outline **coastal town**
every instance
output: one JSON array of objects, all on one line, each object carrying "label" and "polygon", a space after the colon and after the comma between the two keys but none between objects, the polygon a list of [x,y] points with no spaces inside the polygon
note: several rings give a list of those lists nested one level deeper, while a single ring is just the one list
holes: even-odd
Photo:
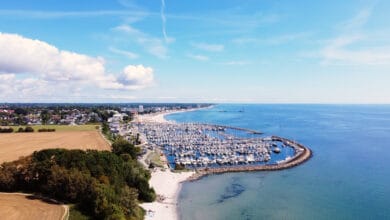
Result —
[{"label": "coastal town", "polygon": [[155,113],[159,112],[185,110],[193,108],[207,106],[207,104],[59,104],[14,104],[0,103],[0,126],[36,125],[81,125],[106,122],[110,117],[113,132],[119,132],[119,125],[115,122],[127,122],[138,115]]}]

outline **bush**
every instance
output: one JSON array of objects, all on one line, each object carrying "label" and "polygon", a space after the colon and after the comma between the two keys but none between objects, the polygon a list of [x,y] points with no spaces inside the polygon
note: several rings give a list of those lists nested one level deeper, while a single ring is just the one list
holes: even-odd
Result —
[{"label": "bush", "polygon": [[34,132],[34,129],[32,127],[28,126],[24,129],[24,132]]},{"label": "bush", "polygon": [[[34,129],[32,127],[28,126],[24,128],[20,127],[18,128],[18,132],[24,132],[29,133],[30,132],[34,132]],[[41,130],[40,128],[38,131]]]},{"label": "bush", "polygon": [[185,170],[185,166],[181,164],[177,163],[176,165],[175,163],[175,170]]},{"label": "bush", "polygon": [[46,128],[42,128],[37,130],[39,131],[37,132],[54,132],[57,130],[53,129]]},{"label": "bush", "polygon": [[0,128],[0,133],[10,133],[14,132],[14,129],[10,127],[8,128]]}]

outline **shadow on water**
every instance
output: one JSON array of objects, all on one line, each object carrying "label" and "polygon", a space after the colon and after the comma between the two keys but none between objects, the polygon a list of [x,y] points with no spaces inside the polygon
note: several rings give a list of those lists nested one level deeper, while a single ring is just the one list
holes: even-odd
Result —
[{"label": "shadow on water", "polygon": [[245,191],[245,187],[242,185],[238,183],[234,183],[233,181],[233,183],[226,187],[223,193],[217,201],[216,203],[222,203],[227,200],[231,198],[237,197]]},{"label": "shadow on water", "polygon": [[249,213],[250,212],[246,209],[243,209],[240,214],[240,219],[246,220],[250,220],[255,219],[253,215]]}]

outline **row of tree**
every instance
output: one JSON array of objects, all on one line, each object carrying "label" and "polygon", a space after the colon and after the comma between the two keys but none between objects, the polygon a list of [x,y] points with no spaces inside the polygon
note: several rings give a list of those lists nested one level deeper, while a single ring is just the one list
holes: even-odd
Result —
[{"label": "row of tree", "polygon": [[[14,131],[15,130],[11,127],[1,128],[0,126],[0,133],[13,133]],[[18,130],[18,132],[34,132],[34,129],[33,128],[28,126],[29,127],[22,128],[21,126]]]},{"label": "row of tree", "polygon": [[31,192],[41,194],[62,201],[76,204],[77,209],[95,219],[143,219],[144,215],[144,211],[139,207],[139,201],[149,202],[154,201],[156,196],[154,190],[150,186],[148,182],[151,176],[149,171],[144,169],[138,162],[136,158],[140,150],[138,148],[119,137],[113,144],[113,152],[92,150],[84,151],[80,150],[50,149],[34,152],[32,156],[14,162],[4,163],[0,166],[0,190],[13,192],[18,191]]}]

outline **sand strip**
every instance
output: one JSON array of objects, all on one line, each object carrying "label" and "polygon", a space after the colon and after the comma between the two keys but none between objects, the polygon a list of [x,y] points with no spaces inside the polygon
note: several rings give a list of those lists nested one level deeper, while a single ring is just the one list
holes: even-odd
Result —
[{"label": "sand strip", "polygon": [[151,186],[154,188],[158,196],[157,201],[150,203],[144,203],[140,205],[146,210],[145,220],[163,220],[167,219],[172,220],[178,220],[177,209],[177,203],[179,192],[181,187],[181,183],[185,181],[195,173],[193,172],[187,172],[175,173],[166,168],[165,172],[158,169],[152,173],[152,177],[150,181]]},{"label": "sand strip", "polygon": [[[155,202],[149,203],[144,203],[140,205],[146,210],[145,220],[163,220],[167,219],[172,220],[178,220],[177,209],[177,202],[179,194],[181,187],[181,183],[185,181],[195,174],[193,171],[177,173],[172,171],[166,167],[164,172],[160,169],[156,169],[152,172],[152,176],[150,181],[150,185],[155,189],[158,198]],[[169,121],[165,119],[165,116],[170,114],[177,113],[199,110],[199,108],[192,109],[180,110],[175,110],[155,113],[142,115],[138,115],[134,120],[135,122],[170,123],[176,123],[173,121]]]}]

